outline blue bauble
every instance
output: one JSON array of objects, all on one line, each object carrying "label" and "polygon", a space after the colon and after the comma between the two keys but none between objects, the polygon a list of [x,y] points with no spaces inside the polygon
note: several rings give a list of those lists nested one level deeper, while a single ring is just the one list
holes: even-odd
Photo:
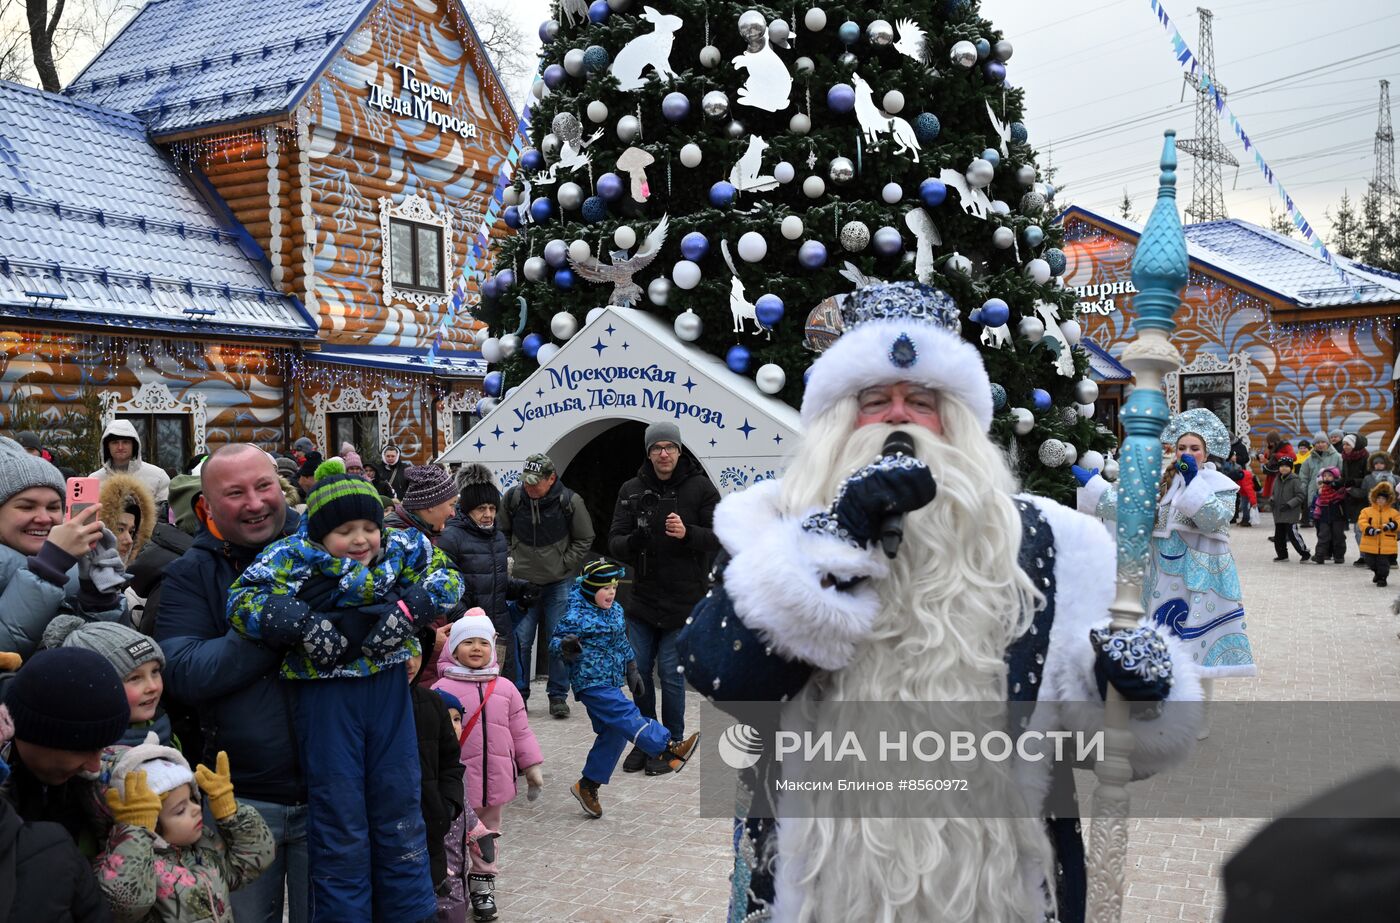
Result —
[{"label": "blue bauble", "polygon": [[985,326],[991,328],[1000,327],[1009,321],[1010,308],[1004,300],[997,298],[991,298],[984,302],[981,309],[977,320]]},{"label": "blue bauble", "polygon": [[571,269],[564,268],[556,271],[553,278],[553,282],[556,287],[562,290],[568,290],[573,287],[575,280],[575,276]]},{"label": "blue bauble", "polygon": [[544,168],[544,159],[542,153],[536,149],[531,149],[524,152],[520,158],[520,165],[522,169],[531,172],[536,172]]},{"label": "blue bauble", "polygon": [[999,411],[1006,405],[1007,399],[1007,393],[1004,387],[993,382],[990,387],[993,406],[995,411]]},{"label": "blue bauble", "polygon": [[1013,142],[1024,143],[1028,140],[1028,131],[1026,126],[1020,122],[1013,122],[1010,126],[1010,137]]},{"label": "blue bauble", "polygon": [[937,116],[932,113],[925,112],[918,115],[915,120],[914,128],[917,139],[923,144],[929,144],[936,140],[941,130],[941,123]]},{"label": "blue bauble", "polygon": [[[855,101],[855,92],[851,86],[844,84],[835,84],[828,90],[827,105],[830,110],[837,113],[849,113],[854,109]],[[857,26],[857,33],[860,31]]]},{"label": "blue bauble", "polygon": [[874,248],[879,255],[887,257],[897,255],[903,251],[903,239],[899,230],[891,226],[884,226],[876,230],[872,238]]},{"label": "blue bauble", "polygon": [[827,248],[821,242],[809,240],[803,243],[799,249],[798,258],[800,265],[807,269],[817,269],[825,265],[828,255]]},{"label": "blue bauble", "polygon": [[769,329],[776,327],[782,319],[785,307],[782,301],[778,296],[771,294],[766,294],[759,297],[755,303],[755,314],[759,323]]},{"label": "blue bauble", "polygon": [[810,365],[803,371],[803,381],[804,389],[809,383],[812,372],[812,368]]},{"label": "blue bauble", "polygon": [[567,73],[561,65],[555,64],[551,64],[545,70],[543,76],[544,81],[547,87],[552,90],[557,89],[564,84],[567,77]]},{"label": "blue bauble", "polygon": [[988,61],[983,66],[983,71],[985,79],[989,82],[994,83],[1000,83],[1004,81],[1006,77],[1006,69],[1005,65],[997,61]]},{"label": "blue bauble", "polygon": [[681,252],[685,258],[694,262],[700,261],[708,253],[709,243],[707,238],[703,233],[697,231],[686,234],[681,241]]},{"label": "blue bauble", "polygon": [[480,295],[483,301],[490,301],[499,297],[500,293],[500,289],[499,284],[495,278],[487,278],[480,285]]},{"label": "blue bauble", "polygon": [[677,122],[686,118],[690,111],[690,100],[683,92],[669,92],[662,100],[662,114],[668,121]]},{"label": "blue bauble", "polygon": [[861,30],[859,25],[853,21],[848,20],[840,25],[838,33],[841,41],[847,44],[853,44],[859,40],[861,34]]},{"label": "blue bauble", "polygon": [[615,201],[623,195],[625,188],[623,181],[616,173],[606,172],[599,177],[596,184],[597,192],[605,201]]},{"label": "blue bauble", "polygon": [[547,198],[536,198],[531,202],[530,209],[531,215],[534,221],[542,223],[549,220],[554,215],[554,205],[552,200]]},{"label": "blue bauble", "polygon": [[521,348],[525,355],[530,358],[535,358],[540,348],[544,342],[541,336],[536,333],[532,333],[525,336],[521,344]]},{"label": "blue bauble", "polygon": [[515,285],[515,272],[509,268],[497,273],[494,279],[500,293],[503,293]]},{"label": "blue bauble", "polygon": [[977,50],[979,60],[985,60],[990,56],[991,50],[991,45],[988,39],[980,38],[974,43]]},{"label": "blue bauble", "polygon": [[585,221],[589,223],[596,223],[606,220],[609,214],[606,203],[602,197],[595,195],[587,198],[583,204],[582,215]]},{"label": "blue bauble", "polygon": [[[550,20],[546,20],[539,25],[538,32],[538,36],[543,44],[549,44],[557,33],[557,25],[556,21]],[[551,26],[556,26],[551,30]]]},{"label": "blue bauble", "polygon": [[609,54],[602,46],[592,45],[584,50],[584,68],[587,73],[596,74],[607,68],[610,62]]},{"label": "blue bauble", "polygon": [[989,148],[983,151],[980,155],[982,159],[987,160],[995,168],[1000,162],[1000,153],[997,149]]},{"label": "blue bauble", "polygon": [[1052,274],[1057,276],[1063,274],[1067,267],[1067,259],[1065,254],[1060,248],[1049,248],[1041,256],[1049,264]]},{"label": "blue bauble", "polygon": [[1044,230],[1038,226],[1033,225],[1027,227],[1023,233],[1024,239],[1028,246],[1032,248],[1040,247],[1044,240]]},{"label": "blue bauble", "polygon": [[947,187],[941,180],[929,177],[922,181],[919,188],[919,196],[922,203],[928,208],[937,208],[947,199]]},{"label": "blue bauble", "polygon": [[752,358],[750,351],[742,345],[735,345],[729,349],[726,355],[726,364],[731,371],[737,374],[743,374],[747,372]]},{"label": "blue bauble", "polygon": [[719,208],[724,208],[733,204],[737,194],[736,188],[727,181],[719,181],[712,185],[709,191],[709,200],[712,206]]},{"label": "blue bauble", "polygon": [[508,206],[503,213],[504,220],[508,227],[515,229],[519,229],[522,225],[518,207],[514,206]]},{"label": "blue bauble", "polygon": [[608,18],[611,11],[609,6],[606,0],[595,0],[588,8],[588,14],[590,21],[596,24],[604,22]]},{"label": "blue bauble", "polygon": [[499,371],[491,371],[484,376],[483,383],[483,388],[487,395],[494,397],[499,397],[503,386],[503,374]]},{"label": "blue bauble", "polygon": [[1052,400],[1050,394],[1044,389],[1037,388],[1032,391],[1032,400],[1034,408],[1038,411],[1043,412],[1048,411],[1052,405]]}]

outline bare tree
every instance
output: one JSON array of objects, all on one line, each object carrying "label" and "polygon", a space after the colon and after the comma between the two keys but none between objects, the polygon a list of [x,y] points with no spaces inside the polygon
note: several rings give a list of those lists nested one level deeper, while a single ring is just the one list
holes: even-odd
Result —
[{"label": "bare tree", "polygon": [[49,92],[59,92],[63,86],[61,72],[95,54],[109,38],[139,7],[137,0],[0,0],[0,78],[19,82],[32,81],[36,76],[40,85]]},{"label": "bare tree", "polygon": [[515,101],[523,91],[525,81],[534,71],[529,50],[534,45],[526,41],[526,36],[508,5],[500,0],[476,0],[468,6],[471,20],[508,94]]}]

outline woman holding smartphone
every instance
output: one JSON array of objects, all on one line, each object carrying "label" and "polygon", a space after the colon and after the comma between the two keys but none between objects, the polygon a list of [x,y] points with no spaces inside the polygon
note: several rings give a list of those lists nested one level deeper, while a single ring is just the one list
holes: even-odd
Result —
[{"label": "woman holding smartphone", "polygon": [[114,535],[98,519],[97,492],[93,491],[93,502],[71,519],[64,516],[67,487],[57,468],[43,459],[29,454],[15,441],[0,436],[0,651],[16,653],[26,659],[36,651],[45,626],[60,612],[72,612],[90,619],[116,620],[124,610],[120,591],[124,578]]}]

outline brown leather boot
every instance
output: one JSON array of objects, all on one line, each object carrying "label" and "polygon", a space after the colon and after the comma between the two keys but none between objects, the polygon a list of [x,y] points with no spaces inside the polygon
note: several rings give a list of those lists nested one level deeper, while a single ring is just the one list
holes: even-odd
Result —
[{"label": "brown leather boot", "polygon": [[598,785],[587,778],[582,778],[569,789],[587,815],[596,818],[601,817],[603,812],[598,795]]},{"label": "brown leather boot", "polygon": [[694,754],[696,747],[701,736],[700,732],[696,732],[683,740],[671,742],[660,758],[668,764],[672,772],[679,772]]}]

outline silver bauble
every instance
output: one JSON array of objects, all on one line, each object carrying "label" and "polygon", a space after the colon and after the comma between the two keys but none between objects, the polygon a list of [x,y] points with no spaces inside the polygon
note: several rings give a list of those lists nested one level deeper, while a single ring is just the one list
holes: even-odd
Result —
[{"label": "silver bauble", "polygon": [[867,225],[859,221],[850,221],[841,228],[839,239],[841,246],[846,250],[853,253],[862,251],[869,245],[871,238],[871,232]]},{"label": "silver bauble", "polygon": [[1028,409],[1021,407],[1011,409],[1010,414],[1013,419],[1013,426],[1014,432],[1018,435],[1027,435],[1034,427],[1035,422],[1032,412]]},{"label": "silver bauble", "polygon": [[1005,227],[998,227],[993,234],[993,242],[995,246],[1001,249],[1009,249],[1015,244],[1015,233],[1011,228]]},{"label": "silver bauble", "polygon": [[795,215],[788,215],[781,220],[780,227],[780,232],[785,239],[792,240],[797,240],[804,234],[804,225],[802,219]]},{"label": "silver bauble", "polygon": [[745,126],[737,120],[731,120],[726,127],[726,133],[729,138],[733,140],[737,140],[741,139],[745,136],[746,130]]},{"label": "silver bauble", "polygon": [[1082,325],[1075,319],[1071,319],[1060,323],[1060,330],[1067,344],[1071,347],[1079,345],[1082,335]]},{"label": "silver bauble", "polygon": [[636,116],[631,115],[627,115],[618,120],[616,131],[617,136],[622,143],[631,143],[639,136],[641,129],[640,123]]},{"label": "silver bauble", "polygon": [[700,316],[688,310],[676,316],[673,324],[673,328],[678,338],[687,342],[693,342],[699,338],[703,330],[703,325]]},{"label": "silver bauble", "polygon": [[1083,467],[1089,470],[1102,469],[1106,461],[1105,456],[1101,453],[1095,450],[1087,450],[1080,455],[1080,462]]},{"label": "silver bauble", "polygon": [[972,261],[959,253],[953,252],[945,263],[945,268],[950,271],[958,273],[965,276],[970,276],[972,272],[973,266]]},{"label": "silver bauble", "polygon": [[716,119],[722,118],[728,114],[729,108],[729,101],[727,96],[723,91],[713,90],[706,93],[702,98],[701,109],[706,116]]},{"label": "silver bauble", "polygon": [[549,266],[557,269],[566,266],[569,253],[568,244],[560,238],[554,238],[546,243],[543,250],[544,257]]},{"label": "silver bauble", "polygon": [[631,4],[631,0],[607,0],[610,10],[614,12],[622,12],[628,9]]},{"label": "silver bauble", "polygon": [[873,20],[867,27],[866,32],[868,40],[874,45],[883,47],[892,44],[894,37],[894,29],[888,21],[881,19]]},{"label": "silver bauble", "polygon": [[557,344],[551,342],[541,344],[537,350],[535,359],[538,365],[543,366],[548,364],[558,353],[561,347]]},{"label": "silver bauble", "polygon": [[843,184],[852,180],[855,176],[855,167],[853,161],[845,156],[835,158],[830,161],[828,175],[833,182]]},{"label": "silver bauble", "polygon": [[595,100],[589,103],[586,109],[587,116],[591,122],[598,124],[606,121],[609,115],[609,110],[605,103]]},{"label": "silver bauble", "polygon": [[693,168],[699,165],[702,160],[702,152],[699,146],[693,143],[687,143],[681,148],[680,155],[680,160],[683,166],[689,168]]},{"label": "silver bauble", "polygon": [[548,91],[547,87],[542,78],[536,78],[532,83],[530,92],[535,99],[542,100]]},{"label": "silver bauble", "polygon": [[596,307],[589,310],[586,315],[585,324],[591,324],[604,313],[605,308],[601,307]]},{"label": "silver bauble", "polygon": [[811,130],[811,120],[809,116],[803,113],[799,112],[790,117],[789,130],[793,133],[800,136],[806,135]]},{"label": "silver bauble", "polygon": [[825,192],[825,183],[820,176],[808,176],[804,181],[802,187],[805,195],[809,198],[815,199],[821,197]]},{"label": "silver bauble", "polygon": [[582,127],[578,119],[573,113],[565,111],[557,113],[551,122],[551,131],[560,139],[566,141],[573,141],[581,138]]},{"label": "silver bauble", "polygon": [[502,357],[507,359],[516,353],[520,346],[520,337],[515,334],[506,334],[499,338],[499,343]]},{"label": "silver bauble", "polygon": [[768,26],[769,43],[778,47],[787,47],[787,43],[791,33],[790,25],[784,19],[775,19]]},{"label": "silver bauble", "polygon": [[1099,394],[1099,386],[1091,379],[1086,378],[1075,383],[1074,388],[1074,394],[1076,402],[1086,404],[1095,402]]},{"label": "silver bauble", "polygon": [[890,90],[883,96],[883,107],[886,112],[892,115],[898,113],[903,110],[905,103],[905,99],[903,93],[898,90]]},{"label": "silver bauble", "polygon": [[766,363],[757,370],[755,377],[755,382],[759,389],[766,394],[778,394],[786,385],[786,374],[781,367],[773,363]]},{"label": "silver bauble", "polygon": [[721,52],[716,46],[710,45],[706,45],[701,50],[699,56],[699,60],[702,66],[706,68],[713,68],[719,65],[721,58]]},{"label": "silver bauble", "polygon": [[827,15],[823,9],[819,7],[812,7],[806,11],[804,18],[804,24],[807,29],[814,32],[823,30],[827,24]]},{"label": "silver bauble", "polygon": [[1014,50],[1011,42],[1004,39],[997,42],[993,49],[993,55],[999,61],[1005,63],[1011,59]]},{"label": "silver bauble", "polygon": [[739,33],[746,41],[751,43],[760,37],[766,32],[767,24],[764,15],[757,10],[751,9],[741,14],[737,24]]},{"label": "silver bauble", "polygon": [[896,204],[903,199],[903,189],[897,182],[889,182],[882,188],[881,195],[882,201],[891,205]]},{"label": "silver bauble", "polygon": [[1036,168],[1032,165],[1026,164],[1018,168],[1016,175],[1017,181],[1024,186],[1031,186],[1036,182],[1037,176]]},{"label": "silver bauble", "polygon": [[972,160],[967,169],[966,176],[969,183],[976,187],[984,187],[990,184],[995,176],[995,167],[988,161],[979,157]]},{"label": "silver bauble", "polygon": [[1107,481],[1113,482],[1117,480],[1119,472],[1119,463],[1114,459],[1111,458],[1105,461],[1100,475]]},{"label": "silver bauble", "polygon": [[557,200],[562,208],[572,210],[580,208],[583,200],[583,191],[577,183],[567,182],[560,185],[557,192]]},{"label": "silver bauble", "polygon": [[520,202],[520,191],[515,186],[511,185],[506,187],[503,191],[502,196],[502,204],[505,206],[517,206]]},{"label": "silver bauble", "polygon": [[1060,408],[1060,414],[1061,420],[1065,426],[1073,426],[1077,424],[1079,419],[1078,413],[1075,408],[1066,406]]},{"label": "silver bauble", "polygon": [[849,51],[846,51],[837,56],[837,63],[844,68],[853,69],[858,65],[859,59],[855,54]]},{"label": "silver bauble", "polygon": [[487,337],[481,344],[480,348],[483,359],[489,363],[494,364],[502,361],[505,357],[501,348],[500,340],[495,337]]},{"label": "silver bauble", "polygon": [[1023,317],[1019,323],[1018,330],[1020,336],[1032,344],[1040,343],[1045,332],[1045,324],[1037,317]]},{"label": "silver bauble", "polygon": [[483,417],[491,413],[497,405],[497,400],[489,396],[484,396],[478,400],[475,408],[475,412]]},{"label": "silver bauble", "polygon": [[561,340],[568,340],[577,332],[579,324],[576,318],[570,313],[566,311],[559,311],[551,319],[551,331],[554,337]]},{"label": "silver bauble", "polygon": [[1032,191],[1026,193],[1022,198],[1020,204],[1020,211],[1025,215],[1033,217],[1037,217],[1043,213],[1046,205],[1046,200],[1044,196],[1037,192]]},{"label": "silver bauble", "polygon": [[552,42],[557,39],[561,26],[557,20],[549,20],[544,24],[545,34],[545,39],[546,43]]},{"label": "silver bauble", "polygon": [[[1073,465],[1079,460],[1079,454],[1077,449],[1072,443],[1066,442],[1061,442],[1065,450],[1065,458],[1063,464],[1066,466]],[[1078,416],[1075,412],[1071,410],[1069,416]]]},{"label": "silver bauble", "polygon": [[584,72],[584,52],[580,49],[572,49],[565,53],[563,61],[563,65],[566,72],[569,76],[576,77],[582,76]]},{"label": "silver bauble", "polygon": [[653,304],[659,307],[665,307],[670,297],[672,287],[669,279],[663,276],[652,280],[647,289],[648,298]]},{"label": "silver bauble", "polygon": [[813,73],[815,66],[813,59],[806,56],[799,56],[794,63],[794,69],[799,75],[806,76]]},{"label": "silver bauble", "polygon": [[568,245],[568,254],[571,260],[576,263],[584,262],[591,257],[592,253],[590,245],[584,239],[576,239]]},{"label": "silver bauble", "polygon": [[543,156],[549,161],[554,161],[557,157],[559,153],[561,145],[560,139],[554,133],[548,133],[541,140],[539,149]]},{"label": "silver bauble", "polygon": [[1050,267],[1047,261],[1039,258],[1035,258],[1027,262],[1025,269],[1025,274],[1037,284],[1042,285],[1047,284],[1051,276]]},{"label": "silver bauble", "polygon": [[774,166],[773,175],[778,182],[784,184],[790,183],[795,177],[795,167],[789,162],[785,161],[781,161]]},{"label": "silver bauble", "polygon": [[1064,465],[1066,456],[1065,444],[1057,439],[1051,438],[1044,441],[1040,446],[1037,454],[1040,462],[1047,467],[1055,468]]},{"label": "silver bauble", "polygon": [[955,43],[950,50],[950,60],[955,66],[969,68],[976,64],[978,59],[977,47],[972,43],[964,40]]},{"label": "silver bauble", "polygon": [[992,215],[1009,215],[1011,212],[1010,206],[1004,201],[998,199],[992,201],[989,210]]},{"label": "silver bauble", "polygon": [[544,259],[538,256],[527,258],[523,266],[523,271],[527,280],[537,282],[543,280],[548,270],[548,265]]}]

